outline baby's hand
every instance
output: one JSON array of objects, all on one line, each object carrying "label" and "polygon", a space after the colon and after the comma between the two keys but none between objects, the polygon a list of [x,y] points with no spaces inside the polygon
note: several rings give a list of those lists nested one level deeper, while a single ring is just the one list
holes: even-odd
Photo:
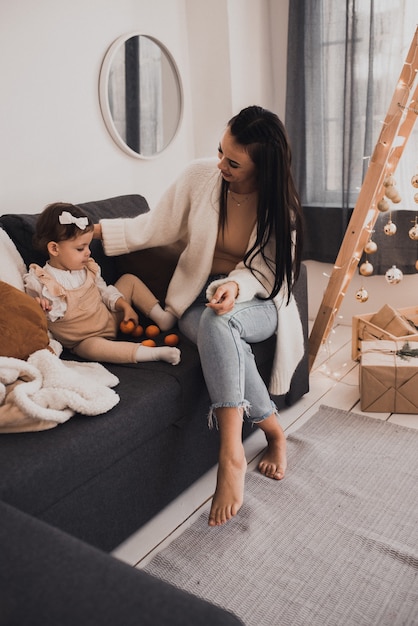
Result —
[{"label": "baby's hand", "polygon": [[132,320],[135,324],[137,326],[139,322],[138,314],[136,312],[128,302],[122,297],[117,299],[115,306],[115,310],[123,312],[123,321],[127,322],[128,320]]},{"label": "baby's hand", "polygon": [[48,312],[50,311],[52,307],[51,303],[47,298],[41,297],[36,297],[35,299],[40,305],[43,311],[47,313]]},{"label": "baby's hand", "polygon": [[129,320],[132,320],[135,324],[136,327],[139,323],[139,319],[138,315],[134,309],[127,303],[126,304],[123,308],[124,315],[123,319],[125,322]]}]

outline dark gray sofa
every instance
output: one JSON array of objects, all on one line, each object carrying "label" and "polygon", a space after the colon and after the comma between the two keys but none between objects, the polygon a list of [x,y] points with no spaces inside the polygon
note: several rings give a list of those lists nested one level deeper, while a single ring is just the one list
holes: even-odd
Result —
[{"label": "dark gray sofa", "polygon": [[178,589],[139,570],[128,566],[105,553],[0,501],[0,625],[5,626],[203,626],[209,625],[226,626],[238,626],[243,623],[231,613]]},{"label": "dark gray sofa", "polygon": [[[163,362],[105,366],[119,378],[120,383],[115,389],[121,398],[119,404],[106,414],[96,417],[76,416],[50,431],[0,435],[0,500],[7,513],[0,512],[0,608],[7,597],[8,580],[13,591],[19,580],[19,533],[12,530],[22,525],[21,551],[33,557],[33,577],[20,578],[28,585],[31,579],[34,587],[29,595],[36,596],[36,586],[48,579],[52,595],[57,580],[54,563],[47,556],[51,550],[60,549],[69,559],[78,554],[80,567],[62,565],[63,574],[70,586],[72,573],[83,577],[89,570],[88,561],[96,563],[97,587],[91,581],[92,595],[106,596],[101,577],[109,568],[109,577],[125,599],[124,582],[146,592],[146,575],[117,562],[107,554],[160,511],[217,462],[218,432],[208,430],[206,419],[209,402],[201,371],[196,348],[185,337],[181,337],[182,362],[175,367]],[[124,270],[137,274],[162,298],[175,261],[170,251],[160,249],[133,253],[124,257],[105,257],[100,241],[92,241],[92,255],[101,266],[105,280],[112,284]],[[31,242],[36,215],[6,215],[0,216],[0,225],[14,242],[26,264],[34,261],[42,264],[45,260],[33,251]],[[137,194],[80,204],[95,222],[104,217],[133,216],[149,209],[145,199]],[[279,408],[292,404],[308,391],[308,349],[294,376],[289,394],[274,398]],[[207,620],[198,617],[200,608],[191,603],[197,612],[189,620],[175,621],[175,611],[165,613],[158,601],[155,610],[162,610],[160,617],[152,616],[154,624],[232,623],[230,615]],[[304,266],[295,292],[305,333],[306,347],[308,328],[306,270]],[[261,373],[268,379],[273,353],[273,339],[253,346]],[[3,621],[0,609],[0,624],[118,623],[99,619],[49,622],[44,620],[14,621],[14,611],[9,621]],[[14,570],[13,577],[7,578],[5,554]],[[150,581],[150,585],[156,594],[160,581]],[[38,572],[36,560],[45,564]],[[75,359],[74,355],[64,353],[63,358]],[[144,618],[140,623],[148,624],[152,621]],[[135,610],[142,610],[139,599]],[[120,624],[132,623],[122,618]],[[171,591],[178,599],[177,590]]]}]

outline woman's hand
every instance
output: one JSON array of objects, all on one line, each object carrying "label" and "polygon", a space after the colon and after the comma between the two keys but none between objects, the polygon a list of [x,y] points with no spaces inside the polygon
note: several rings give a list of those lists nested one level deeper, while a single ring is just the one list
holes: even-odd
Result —
[{"label": "woman's hand", "polygon": [[216,291],[211,300],[207,303],[207,307],[212,309],[218,315],[222,315],[230,311],[234,308],[236,298],[237,298],[239,290],[238,284],[234,281],[230,281],[219,286]]}]

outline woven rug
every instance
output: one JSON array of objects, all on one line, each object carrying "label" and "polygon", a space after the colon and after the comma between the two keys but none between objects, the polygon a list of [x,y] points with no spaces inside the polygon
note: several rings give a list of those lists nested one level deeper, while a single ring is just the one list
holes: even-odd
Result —
[{"label": "woven rug", "polygon": [[418,624],[418,431],[322,405],[317,414],[288,438],[288,471],[284,481],[275,482],[254,471],[247,472],[244,504],[238,515],[223,527],[208,528],[207,511],[147,565],[146,571],[179,587],[234,612],[247,626],[406,625]]}]

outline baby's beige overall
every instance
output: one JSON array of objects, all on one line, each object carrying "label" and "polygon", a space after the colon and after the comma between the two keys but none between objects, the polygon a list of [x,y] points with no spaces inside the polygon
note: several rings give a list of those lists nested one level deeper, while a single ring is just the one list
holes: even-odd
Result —
[{"label": "baby's beige overall", "polygon": [[[46,286],[52,295],[65,298],[68,307],[63,317],[53,322],[48,321],[48,326],[54,338],[76,354],[90,361],[102,361],[114,363],[137,362],[136,355],[138,343],[130,341],[114,341],[117,335],[119,324],[123,317],[122,311],[111,312],[104,303],[99,290],[95,283],[95,277],[99,268],[93,259],[90,259],[87,266],[87,275],[85,283],[79,288],[68,290],[63,287],[45,270],[39,266],[32,265],[40,282]],[[115,286],[129,303],[139,311],[148,316],[153,306],[159,302],[149,289],[139,278],[131,274],[124,274],[116,281]]]}]

